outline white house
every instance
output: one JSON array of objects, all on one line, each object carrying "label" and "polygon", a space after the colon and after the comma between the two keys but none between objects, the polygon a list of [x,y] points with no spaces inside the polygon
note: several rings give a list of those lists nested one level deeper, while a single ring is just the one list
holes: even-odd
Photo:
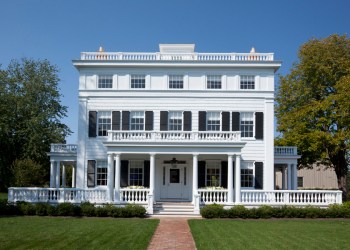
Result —
[{"label": "white house", "polygon": [[[274,59],[273,53],[256,53],[253,47],[250,53],[196,53],[194,44],[161,44],[159,53],[104,52],[102,48],[97,52],[83,52],[79,60],[72,61],[79,73],[78,145],[65,145],[53,144],[49,155],[51,159],[51,189],[10,189],[10,198],[14,200],[61,202],[79,202],[87,200],[91,202],[117,204],[136,203],[145,205],[150,213],[178,211],[198,214],[200,206],[216,202],[228,206],[239,204],[250,205],[312,204],[319,205],[341,202],[339,192],[315,191],[297,191],[297,151],[295,147],[274,147],[274,76],[282,62]],[[275,169],[283,169],[286,190],[275,190]],[[72,182],[72,188],[66,188],[65,165],[74,162]]]}]

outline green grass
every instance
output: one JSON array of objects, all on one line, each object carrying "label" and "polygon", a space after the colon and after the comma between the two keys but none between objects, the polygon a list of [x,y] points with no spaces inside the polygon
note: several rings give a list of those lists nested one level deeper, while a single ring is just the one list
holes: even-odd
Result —
[{"label": "green grass", "polygon": [[8,194],[6,193],[1,193],[0,191],[0,199],[6,199],[7,201],[8,197]]},{"label": "green grass", "polygon": [[47,217],[40,217],[35,216],[31,217],[4,217],[0,218],[0,249],[97,249],[146,249],[155,230],[160,220],[142,219],[123,219],[101,218],[69,218]]},{"label": "green grass", "polygon": [[349,249],[350,245],[350,220],[190,220],[189,224],[198,250],[209,249],[279,249]]}]

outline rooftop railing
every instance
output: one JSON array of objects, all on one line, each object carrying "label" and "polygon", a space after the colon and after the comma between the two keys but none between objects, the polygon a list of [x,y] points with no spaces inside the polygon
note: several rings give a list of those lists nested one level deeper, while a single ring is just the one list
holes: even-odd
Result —
[{"label": "rooftop railing", "polygon": [[157,53],[119,52],[81,52],[81,60],[100,61],[208,61],[212,62],[219,61],[274,61],[274,53],[163,53],[155,52]]},{"label": "rooftop railing", "polygon": [[294,156],[292,155],[296,156],[298,155],[297,152],[297,147],[293,146],[275,146],[274,151],[274,155],[277,156],[284,156],[286,155],[290,156]]}]

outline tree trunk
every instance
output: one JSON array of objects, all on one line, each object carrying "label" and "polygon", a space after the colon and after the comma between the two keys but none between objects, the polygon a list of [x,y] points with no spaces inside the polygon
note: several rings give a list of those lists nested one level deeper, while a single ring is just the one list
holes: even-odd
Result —
[{"label": "tree trunk", "polygon": [[341,150],[337,152],[337,154],[333,157],[331,157],[331,161],[334,166],[335,172],[337,177],[338,187],[343,193],[342,194],[343,201],[349,200],[348,199],[348,194],[347,181],[348,167],[348,163],[346,157],[346,153],[345,149],[344,151]]}]

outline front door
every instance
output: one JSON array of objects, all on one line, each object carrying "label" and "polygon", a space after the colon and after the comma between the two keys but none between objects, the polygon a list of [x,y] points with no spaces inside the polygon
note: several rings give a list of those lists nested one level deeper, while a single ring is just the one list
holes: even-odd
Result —
[{"label": "front door", "polygon": [[189,198],[188,186],[187,175],[187,167],[184,165],[173,167],[169,165],[164,165],[163,168],[162,182],[161,189],[161,199],[175,199],[188,200]]}]

